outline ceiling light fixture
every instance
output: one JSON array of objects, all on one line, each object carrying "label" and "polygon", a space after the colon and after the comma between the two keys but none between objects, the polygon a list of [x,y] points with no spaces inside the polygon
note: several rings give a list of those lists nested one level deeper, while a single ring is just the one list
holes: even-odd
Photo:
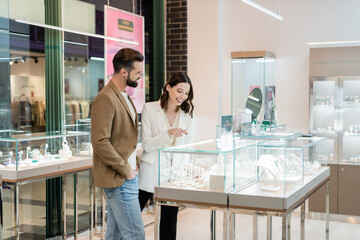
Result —
[{"label": "ceiling light fixture", "polygon": [[100,61],[104,61],[104,58],[96,57],[90,57],[90,60]]},{"label": "ceiling light fixture", "polygon": [[42,24],[30,21],[18,19],[17,19],[14,21],[21,23],[32,25],[45,28],[57,30],[67,32],[83,35],[88,36],[105,39],[107,40],[111,40],[125,43],[137,45],[139,44],[139,42],[129,41],[127,40],[110,37],[107,37],[102,35],[89,33],[78,31],[73,30],[60,27],[46,24]]},{"label": "ceiling light fixture", "polygon": [[337,45],[346,44],[360,44],[360,40],[353,40],[349,41],[336,41],[320,42],[314,42],[306,43],[311,46],[314,45],[334,45],[339,44]]},{"label": "ceiling light fixture", "polygon": [[258,4],[250,0],[241,0],[244,2],[258,9],[259,10],[264,12],[280,20],[283,20],[283,17],[278,13],[274,13],[274,12],[269,10]]}]

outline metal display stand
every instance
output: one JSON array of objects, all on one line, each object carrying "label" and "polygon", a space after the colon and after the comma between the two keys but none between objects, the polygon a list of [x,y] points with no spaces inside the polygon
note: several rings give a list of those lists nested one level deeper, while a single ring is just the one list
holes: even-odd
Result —
[{"label": "metal display stand", "polygon": [[228,221],[229,217],[228,212],[228,198],[227,193],[221,192],[214,192],[202,191],[186,189],[180,189],[161,187],[155,187],[154,194],[154,201],[155,199],[154,208],[154,239],[157,240],[160,238],[159,237],[160,206],[164,205],[169,206],[183,206],[191,208],[196,208],[203,209],[211,211],[211,222],[210,235],[212,240],[216,239],[216,211],[224,211],[223,234],[223,239],[228,239]]},{"label": "metal display stand", "polygon": [[[13,186],[14,192],[13,191],[14,197],[14,231],[15,239],[20,239],[19,230],[19,189],[20,185],[22,185],[37,181],[50,179],[71,174],[74,174],[75,198],[75,209],[74,218],[75,224],[74,239],[78,239],[78,196],[77,175],[79,172],[88,171],[92,171],[93,164],[91,158],[80,158],[80,161],[74,160],[70,162],[60,162],[51,164],[55,166],[47,166],[51,169],[57,169],[57,171],[51,171],[45,174],[46,173],[37,169],[24,171],[25,174],[22,175],[21,171],[18,171],[17,174],[11,174],[9,179],[4,178],[3,181],[9,186]],[[63,177],[62,191],[63,193],[63,209],[64,233],[63,238],[66,239],[66,191],[65,187],[66,183],[65,177]],[[93,215],[93,206],[92,202],[94,197],[92,187],[90,191],[91,195],[91,216]],[[93,222],[93,218],[91,217],[90,232],[90,239],[92,239]],[[1,233],[3,233],[3,224],[1,224]],[[25,178],[21,178],[25,176]]]},{"label": "metal display stand", "polygon": [[[223,239],[235,239],[235,214],[237,213],[253,215],[254,226],[253,233],[253,239],[258,239],[257,224],[257,216],[267,216],[267,239],[272,239],[272,216],[278,216],[282,217],[282,240],[290,240],[290,227],[291,214],[296,208],[301,207],[301,222],[300,239],[305,240],[305,201],[322,186],[326,185],[327,190],[326,201],[326,239],[329,240],[329,191],[330,169],[327,167],[322,167],[317,173],[311,176],[305,176],[303,185],[293,186],[292,189],[287,189],[286,194],[280,194],[277,192],[267,192],[260,189],[256,182],[235,193],[231,193],[204,191],[164,187],[155,187],[154,195],[155,201],[155,211],[154,240],[159,239],[159,223],[160,217],[159,210],[161,205],[176,206],[183,206],[210,210],[212,211],[219,210],[224,212],[223,231]],[[211,240],[215,239],[215,215],[212,219]]]},{"label": "metal display stand", "polygon": [[304,225],[305,221],[305,201],[315,192],[321,187],[326,184],[327,189],[326,206],[326,239],[329,240],[329,190],[330,170],[328,167],[324,167],[312,176],[306,176],[305,179],[304,185],[294,187],[294,189],[288,190],[285,195],[280,195],[276,192],[268,192],[262,191],[256,183],[236,193],[229,194],[229,223],[230,227],[229,231],[230,239],[235,239],[235,213],[254,215],[254,220],[253,239],[258,239],[257,216],[267,216],[267,240],[272,239],[272,216],[278,216],[282,218],[282,240],[290,240],[290,227],[291,214],[296,208],[301,207],[301,218],[300,239],[305,240],[305,229]]}]

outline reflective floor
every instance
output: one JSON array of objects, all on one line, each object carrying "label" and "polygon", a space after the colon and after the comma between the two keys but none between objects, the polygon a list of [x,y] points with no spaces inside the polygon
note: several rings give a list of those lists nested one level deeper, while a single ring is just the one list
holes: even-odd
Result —
[{"label": "reflective floor", "polygon": [[[20,186],[20,239],[45,239],[46,211],[45,180]],[[183,240],[193,240],[210,239],[210,212],[206,210],[202,210],[189,208],[179,211],[177,239]],[[337,221],[330,221],[330,240],[356,240],[360,239],[360,224],[354,224]],[[89,223],[89,196],[87,176],[86,173],[79,182],[79,229],[86,229]],[[4,210],[4,239],[12,239],[14,210],[13,199],[13,190],[9,189],[3,190]],[[244,215],[236,215],[236,239],[252,239],[253,229],[253,220],[252,216]],[[307,218],[305,222],[305,239],[325,239],[325,221],[321,220],[316,220]],[[73,200],[73,188],[72,181],[69,177],[67,189],[67,231],[69,234],[74,231]],[[154,239],[153,215],[151,211],[143,213],[146,235],[146,239],[150,240]],[[300,239],[300,223],[299,212],[295,211],[292,215],[291,222],[291,239]],[[281,239],[281,218],[273,217],[273,239]],[[266,239],[266,217],[259,217],[259,239]],[[216,231],[217,239],[222,239],[222,212],[217,212],[217,227]],[[85,232],[81,234],[79,239],[85,240],[89,239],[89,234]],[[94,237],[95,240],[100,239],[99,237]]]},{"label": "reflective floor", "polygon": [[[196,209],[184,209],[179,213],[177,239],[182,240],[206,240],[210,239],[210,230],[209,223],[210,215],[209,211]],[[355,224],[340,222],[330,221],[330,240],[360,240],[360,224]],[[253,229],[252,226],[252,216],[244,215],[236,215],[236,239],[247,240],[252,240]],[[321,220],[307,219],[305,221],[305,239],[312,240],[316,240],[325,239],[325,221]],[[300,240],[300,220],[298,212],[293,212],[291,220],[291,239]],[[273,217],[273,240],[281,240],[281,218],[277,217]],[[266,239],[266,217],[259,217],[259,235],[258,239]],[[217,224],[216,235],[217,239],[222,239],[222,212],[217,212]],[[154,240],[154,230],[153,225],[150,225],[145,228],[146,234],[146,240]],[[144,213],[143,216],[145,222],[154,216],[152,214]],[[85,240],[89,239],[89,235],[85,234],[78,239]],[[93,239],[98,240],[101,238],[95,236]]]}]

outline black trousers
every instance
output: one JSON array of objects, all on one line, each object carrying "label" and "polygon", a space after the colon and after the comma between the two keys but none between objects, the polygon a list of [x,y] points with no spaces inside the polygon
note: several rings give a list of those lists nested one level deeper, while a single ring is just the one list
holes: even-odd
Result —
[{"label": "black trousers", "polygon": [[[175,240],[176,238],[177,226],[177,221],[178,207],[168,206],[161,206],[160,230],[160,240]],[[147,192],[139,189],[139,200],[141,211],[142,211],[149,199],[153,197],[153,193]]]}]

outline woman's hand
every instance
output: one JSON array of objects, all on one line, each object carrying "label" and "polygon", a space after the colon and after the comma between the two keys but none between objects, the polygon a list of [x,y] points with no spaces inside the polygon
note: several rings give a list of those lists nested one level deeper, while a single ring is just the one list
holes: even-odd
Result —
[{"label": "woman's hand", "polygon": [[187,135],[188,133],[187,134],[186,130],[179,128],[173,128],[168,130],[168,135],[171,136],[180,137],[184,135],[184,134]]}]

